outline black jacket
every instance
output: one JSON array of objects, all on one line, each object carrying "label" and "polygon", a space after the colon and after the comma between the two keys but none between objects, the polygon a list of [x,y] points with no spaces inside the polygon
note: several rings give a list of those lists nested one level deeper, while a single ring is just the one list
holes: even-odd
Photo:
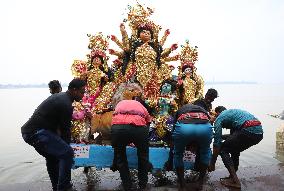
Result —
[{"label": "black jacket", "polygon": [[72,103],[73,101],[68,93],[63,92],[61,93],[54,94],[50,96],[39,105],[30,118],[21,128],[21,133],[27,133],[31,134],[35,133],[38,129],[46,129],[56,133],[58,129],[61,133],[62,139],[69,143],[71,138],[71,126],[72,114],[73,110]]}]

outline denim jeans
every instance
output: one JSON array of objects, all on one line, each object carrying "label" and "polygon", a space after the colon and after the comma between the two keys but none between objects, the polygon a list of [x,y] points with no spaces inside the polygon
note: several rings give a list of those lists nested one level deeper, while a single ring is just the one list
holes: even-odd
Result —
[{"label": "denim jeans", "polygon": [[73,162],[73,149],[64,141],[56,134],[48,130],[42,129],[33,134],[22,134],[24,141],[34,147],[36,151],[46,159],[46,163],[47,169],[52,185],[53,191],[60,190],[64,190],[72,187],[71,180],[71,170]]},{"label": "denim jeans", "polygon": [[113,125],[111,129],[111,135],[112,145],[116,154],[116,161],[122,182],[125,190],[130,190],[132,185],[129,170],[126,153],[126,146],[130,143],[134,143],[137,148],[138,164],[138,174],[139,184],[140,188],[145,188],[148,180],[148,173],[150,164],[149,163],[149,150],[148,135],[149,131],[148,127],[144,126],[126,125]]},{"label": "denim jeans", "polygon": [[184,167],[183,160],[183,154],[185,150],[186,145],[193,142],[197,144],[198,146],[198,150],[200,158],[200,162],[205,165],[209,165],[209,162],[211,158],[211,152],[210,145],[212,141],[212,128],[211,124],[207,123],[203,124],[189,124],[177,123],[174,130],[172,135],[174,148],[173,154],[174,153],[173,159],[175,168],[182,168]]}]

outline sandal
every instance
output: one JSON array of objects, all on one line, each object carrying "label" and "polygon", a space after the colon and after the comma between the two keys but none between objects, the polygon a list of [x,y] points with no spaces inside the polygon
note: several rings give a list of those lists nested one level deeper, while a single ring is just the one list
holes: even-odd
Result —
[{"label": "sandal", "polygon": [[235,183],[229,179],[224,179],[220,181],[221,184],[227,187],[231,187],[239,189],[241,188],[241,185]]}]

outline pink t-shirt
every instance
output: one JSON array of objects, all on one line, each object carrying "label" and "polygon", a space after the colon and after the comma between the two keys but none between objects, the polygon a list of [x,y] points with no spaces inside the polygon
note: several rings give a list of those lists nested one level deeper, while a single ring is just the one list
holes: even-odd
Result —
[{"label": "pink t-shirt", "polygon": [[112,119],[112,124],[132,124],[138,126],[144,126],[151,121],[151,117],[148,112],[146,108],[139,102],[135,100],[123,100],[119,102],[115,108]]}]

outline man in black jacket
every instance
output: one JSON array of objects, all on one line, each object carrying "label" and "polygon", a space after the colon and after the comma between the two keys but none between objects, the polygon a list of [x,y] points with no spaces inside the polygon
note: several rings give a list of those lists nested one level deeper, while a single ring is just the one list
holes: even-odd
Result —
[{"label": "man in black jacket", "polygon": [[47,169],[52,185],[53,191],[64,191],[72,188],[71,179],[71,169],[73,162],[73,150],[69,144],[71,140],[71,132],[70,132],[73,109],[72,105],[73,101],[80,101],[84,95],[86,82],[79,79],[74,79],[69,83],[68,90],[65,92],[57,93],[50,96],[39,105],[29,120],[22,126],[21,130],[24,141],[34,147],[39,154],[46,158],[46,163]]},{"label": "man in black jacket", "polygon": [[194,102],[194,103],[192,104],[197,105],[203,108],[209,112],[211,111],[212,107],[212,102],[218,97],[218,93],[216,89],[210,88],[206,93],[204,98],[199,99]]}]

